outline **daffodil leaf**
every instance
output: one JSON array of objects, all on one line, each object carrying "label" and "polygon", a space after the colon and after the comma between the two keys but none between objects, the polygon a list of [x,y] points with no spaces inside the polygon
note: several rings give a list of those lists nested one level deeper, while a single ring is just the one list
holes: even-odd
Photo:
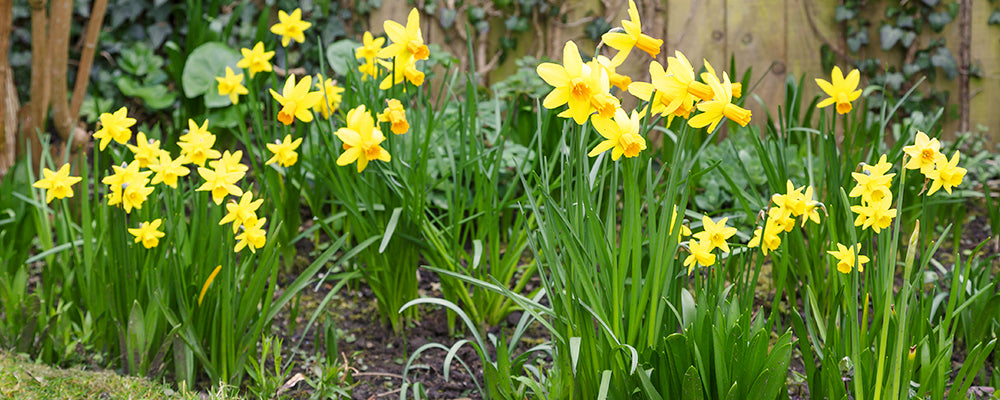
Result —
[{"label": "daffodil leaf", "polygon": [[355,49],[362,46],[361,43],[348,39],[344,39],[333,43],[326,48],[326,57],[331,69],[339,76],[346,76],[347,72],[351,69],[351,65],[355,65],[349,61],[355,59]]},{"label": "daffodil leaf", "polygon": [[[217,92],[218,83],[216,77],[224,76],[226,66],[230,67],[235,71],[242,71],[236,65],[241,58],[240,54],[222,42],[208,42],[195,49],[189,56],[185,63],[181,78],[181,82],[185,96],[189,98],[193,98],[205,94],[219,96]],[[208,104],[216,104],[215,100],[210,101],[206,98],[206,105],[212,107]],[[228,97],[225,104],[228,105]]]}]

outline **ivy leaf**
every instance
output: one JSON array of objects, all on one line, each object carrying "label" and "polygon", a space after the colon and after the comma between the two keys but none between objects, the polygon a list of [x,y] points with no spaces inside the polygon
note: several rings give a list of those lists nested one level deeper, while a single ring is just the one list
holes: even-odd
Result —
[{"label": "ivy leaf", "polygon": [[913,43],[917,36],[915,32],[911,31],[907,31],[901,40],[901,42],[902,46],[907,48],[911,46],[912,42]]},{"label": "ivy leaf", "polygon": [[847,40],[847,44],[851,52],[858,52],[862,46],[868,44],[869,40],[868,35],[866,30],[862,30],[851,36]]},{"label": "ivy leaf", "polygon": [[939,47],[934,55],[931,56],[930,61],[933,66],[943,69],[949,79],[953,79],[958,73],[958,68],[957,63],[947,47]]},{"label": "ivy leaf", "polygon": [[908,77],[913,75],[919,72],[922,68],[918,65],[914,63],[910,63],[905,65],[902,67],[903,74]]},{"label": "ivy leaf", "polygon": [[184,65],[181,78],[182,87],[186,97],[191,98],[204,94],[215,94],[218,98],[216,77],[223,76],[226,66],[230,66],[235,71],[240,71],[236,64],[242,58],[237,52],[222,42],[208,42],[195,49],[190,55]]},{"label": "ivy leaf", "polygon": [[1000,25],[1000,9],[994,9],[993,13],[990,16],[987,21],[988,26],[989,25]]},{"label": "ivy leaf", "polygon": [[846,7],[842,5],[838,5],[835,10],[835,21],[839,23],[848,20],[855,18],[856,13],[855,11]]},{"label": "ivy leaf", "polygon": [[899,40],[903,38],[905,32],[901,29],[895,27],[891,25],[885,24],[880,29],[880,40],[882,49],[887,50],[893,47]]},{"label": "ivy leaf", "polygon": [[355,50],[362,45],[350,39],[342,39],[328,46],[325,53],[331,69],[339,76],[345,76],[350,68],[349,60],[355,60]]},{"label": "ivy leaf", "polygon": [[941,32],[945,26],[952,20],[951,16],[945,11],[931,13],[926,17],[932,29],[936,32]]},{"label": "ivy leaf", "polygon": [[443,7],[439,9],[438,15],[442,28],[447,29],[453,26],[457,16],[457,12],[453,9]]},{"label": "ivy leaf", "polygon": [[900,90],[901,86],[905,80],[903,74],[899,72],[890,72],[885,75],[885,84],[892,89],[897,91]]}]

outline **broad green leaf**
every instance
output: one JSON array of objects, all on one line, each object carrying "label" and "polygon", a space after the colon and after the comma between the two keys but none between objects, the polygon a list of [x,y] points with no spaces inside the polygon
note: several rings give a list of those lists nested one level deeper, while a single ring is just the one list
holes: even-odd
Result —
[{"label": "broad green leaf", "polygon": [[330,67],[337,76],[346,76],[352,64],[349,60],[355,60],[355,50],[363,44],[349,39],[344,39],[333,43],[326,48],[326,57]]},{"label": "broad green leaf", "polygon": [[[185,96],[189,98],[193,98],[205,94],[214,94],[218,97],[216,77],[224,76],[227,65],[236,73],[242,73],[237,64],[241,58],[240,54],[222,42],[208,42],[198,47],[189,55],[182,72],[181,82]],[[216,100],[212,100],[211,104],[216,104]],[[207,106],[210,100],[206,99]]]},{"label": "broad green leaf", "polygon": [[682,399],[701,400],[704,398],[703,388],[700,376],[696,368],[692,365],[687,370],[684,376],[682,387]]}]

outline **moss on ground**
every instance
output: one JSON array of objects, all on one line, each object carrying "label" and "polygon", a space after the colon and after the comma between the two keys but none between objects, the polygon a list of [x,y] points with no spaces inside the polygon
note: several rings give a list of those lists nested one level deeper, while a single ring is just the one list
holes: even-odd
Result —
[{"label": "moss on ground", "polygon": [[7,399],[138,399],[201,399],[205,398],[218,399],[238,399],[223,392],[213,393],[206,396],[191,392],[179,393],[168,386],[156,383],[144,378],[123,376],[107,371],[96,372],[83,370],[78,368],[60,369],[33,363],[21,357],[0,351],[0,398]]}]

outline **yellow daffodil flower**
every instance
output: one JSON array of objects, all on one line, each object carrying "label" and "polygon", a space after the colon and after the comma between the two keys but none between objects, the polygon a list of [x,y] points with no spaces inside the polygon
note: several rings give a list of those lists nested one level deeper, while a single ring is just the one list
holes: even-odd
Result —
[{"label": "yellow daffodil flower", "polygon": [[421,86],[425,78],[425,74],[416,68],[415,59],[413,58],[405,59],[395,58],[391,61],[381,60],[376,61],[390,72],[380,83],[379,90],[386,90],[394,85],[402,83],[404,79],[416,86]]},{"label": "yellow daffodil flower", "polygon": [[789,210],[792,216],[797,217],[803,215],[806,211],[807,202],[805,197],[802,192],[803,188],[796,189],[791,181],[787,179],[786,184],[786,194],[772,194],[772,201],[779,207]]},{"label": "yellow daffodil flower", "polygon": [[641,23],[636,5],[633,0],[629,0],[629,5],[628,14],[632,20],[622,20],[621,24],[624,29],[625,33],[613,31],[606,33],[602,36],[602,41],[610,47],[619,51],[612,60],[612,64],[619,65],[627,58],[633,47],[637,47],[641,50],[646,52],[652,57],[656,57],[659,53],[662,44],[662,40],[653,38],[642,33],[641,28]]},{"label": "yellow daffodil flower", "polygon": [[927,178],[932,180],[932,185],[928,192],[928,196],[932,194],[943,187],[951,195],[952,188],[957,186],[962,183],[964,177],[967,171],[966,169],[957,166],[959,160],[960,154],[957,150],[949,161],[944,155],[936,161],[936,168],[927,174]]},{"label": "yellow daffodil flower", "polygon": [[688,248],[690,251],[690,255],[685,258],[684,266],[688,267],[687,272],[690,275],[694,268],[696,263],[701,266],[706,267],[714,265],[716,258],[715,254],[711,252],[714,248],[703,240],[692,240],[688,242]]},{"label": "yellow daffodil flower", "polygon": [[763,228],[758,227],[755,231],[753,237],[748,244],[748,248],[754,248],[760,246],[765,256],[771,251],[777,250],[781,243],[780,234],[784,229],[781,223],[776,218],[772,218],[769,211],[769,215]]},{"label": "yellow daffodil flower", "polygon": [[382,37],[374,38],[371,32],[366,31],[363,36],[363,45],[355,50],[356,59],[364,61],[359,67],[359,71],[363,73],[362,80],[366,80],[370,76],[377,79],[378,73],[378,69],[375,60],[379,53],[382,49],[386,39]]},{"label": "yellow daffodil flower", "polygon": [[313,115],[310,109],[322,100],[323,94],[320,92],[310,92],[312,81],[311,76],[305,76],[296,84],[294,75],[290,75],[285,83],[280,95],[272,89],[269,89],[271,96],[282,105],[282,109],[278,113],[277,119],[285,125],[291,125],[295,119],[308,123],[313,120]]},{"label": "yellow daffodil flower", "polygon": [[135,243],[141,243],[147,250],[157,246],[161,237],[166,235],[158,229],[161,224],[161,219],[156,219],[150,222],[141,222],[138,228],[129,228],[127,231],[135,237]]},{"label": "yellow daffodil flower", "polygon": [[891,209],[892,203],[891,197],[887,197],[879,201],[870,203],[863,201],[861,205],[851,206],[850,209],[858,215],[854,223],[855,226],[862,226],[862,230],[870,228],[877,234],[882,230],[890,227],[893,219],[897,216],[897,209]]},{"label": "yellow daffodil flower", "polygon": [[819,209],[824,207],[823,204],[817,201],[813,200],[813,189],[811,186],[807,186],[803,196],[806,204],[804,213],[802,214],[801,225],[803,228],[807,220],[810,220],[817,224],[820,223]]},{"label": "yellow daffodil flower", "polygon": [[859,83],[860,74],[857,69],[852,70],[845,79],[839,67],[834,66],[832,72],[832,83],[822,79],[814,79],[818,86],[830,97],[821,101],[817,104],[817,108],[823,108],[836,103],[836,111],[840,114],[845,114],[851,111],[853,107],[851,103],[861,95],[862,90],[856,89]]},{"label": "yellow daffodil flower", "polygon": [[542,63],[535,69],[539,76],[554,88],[543,100],[543,106],[549,109],[553,109],[568,103],[569,108],[567,112],[578,124],[584,124],[594,110],[592,103],[592,96],[604,92],[600,89],[610,87],[608,75],[603,68],[592,69],[589,65],[583,63],[575,43],[569,41],[564,45],[563,56],[563,65],[552,63]]},{"label": "yellow daffodil flower", "polygon": [[198,126],[193,120],[189,119],[188,123],[189,127],[188,133],[179,137],[178,145],[181,149],[180,156],[184,160],[200,167],[205,165],[206,160],[219,158],[222,154],[212,148],[216,140],[216,136],[208,131],[207,128],[209,121],[205,120],[202,126]]},{"label": "yellow daffodil flower", "polygon": [[[669,229],[672,232],[674,228],[674,224],[679,214],[675,204],[673,211],[673,215],[671,216],[671,220],[670,224]],[[680,230],[680,234],[682,237],[686,236],[690,236],[692,232],[688,226],[682,223]]]},{"label": "yellow daffodil flower", "polygon": [[140,209],[145,201],[154,189],[148,186],[149,179],[148,177],[153,171],[139,171],[139,162],[134,160],[123,167],[113,166],[114,174],[107,176],[102,179],[102,183],[108,185],[110,190],[108,197],[108,206],[115,206],[120,205],[129,214],[133,208]]},{"label": "yellow daffodil flower", "polygon": [[402,64],[405,65],[409,59],[424,60],[429,57],[429,48],[424,44],[420,27],[419,14],[416,8],[410,10],[407,20],[407,24],[405,27],[398,23],[390,20],[384,22],[383,27],[389,40],[393,43],[378,51],[377,58],[390,59],[395,58],[403,60]]},{"label": "yellow daffodil flower", "polygon": [[224,96],[228,96],[233,104],[238,104],[239,95],[244,95],[249,93],[246,87],[243,86],[243,74],[236,75],[229,66],[225,66],[225,77],[216,77],[218,84],[217,88],[220,95]]},{"label": "yellow daffodil flower", "polygon": [[248,166],[241,163],[243,154],[241,150],[238,150],[232,153],[227,150],[222,153],[221,159],[209,161],[207,166],[210,168],[218,169],[220,165],[223,165],[227,171],[236,171],[245,173],[249,170]]},{"label": "yellow daffodil flower", "polygon": [[256,253],[256,249],[263,248],[266,243],[266,232],[262,228],[266,221],[266,218],[257,219],[256,217],[251,217],[243,221],[243,231],[236,236],[235,253],[248,246],[252,253]]},{"label": "yellow daffodil flower", "polygon": [[139,161],[140,168],[146,168],[153,163],[155,163],[160,153],[160,144],[159,140],[147,139],[145,132],[138,132],[136,137],[137,141],[137,147],[127,143],[128,149],[133,152],[135,160]]},{"label": "yellow daffodil flower", "polygon": [[196,189],[196,191],[210,191],[214,202],[219,206],[227,195],[242,196],[243,192],[239,187],[235,185],[238,181],[244,177],[245,172],[237,170],[229,170],[224,163],[218,163],[215,169],[211,169],[202,167],[197,168],[199,175],[206,181],[203,185]]},{"label": "yellow daffodil flower", "polygon": [[176,159],[171,159],[169,152],[161,150],[158,157],[158,161],[149,165],[149,169],[155,173],[150,183],[152,185],[162,183],[173,188],[177,188],[177,178],[181,176],[186,176],[190,173],[190,169],[184,166],[185,161],[181,156]]},{"label": "yellow daffodil flower", "polygon": [[219,225],[223,225],[232,221],[233,234],[237,234],[239,228],[246,221],[252,218],[256,219],[255,211],[259,208],[264,199],[253,200],[251,191],[244,192],[239,202],[232,199],[226,204],[227,214],[220,220]]},{"label": "yellow daffodil flower", "polygon": [[861,197],[863,202],[880,202],[886,197],[891,201],[892,194],[889,188],[892,179],[896,173],[885,174],[891,169],[892,164],[887,162],[887,157],[884,153],[875,165],[862,164],[862,173],[853,172],[852,177],[856,181],[856,185],[849,194],[850,197]]},{"label": "yellow daffodil flower", "polygon": [[127,143],[131,137],[132,132],[129,128],[136,123],[135,119],[127,117],[127,107],[123,107],[111,114],[107,113],[103,113],[99,116],[101,128],[93,134],[94,139],[100,139],[99,150],[103,151],[112,139],[121,144]]},{"label": "yellow daffodil flower", "polygon": [[702,112],[688,120],[688,124],[695,128],[701,128],[707,126],[709,133],[714,130],[723,117],[725,117],[745,127],[749,122],[751,118],[751,111],[740,107],[732,103],[732,85],[727,74],[723,71],[723,82],[720,82],[714,75],[708,74],[707,76],[709,85],[713,90],[715,96],[713,100],[699,103],[696,108]]},{"label": "yellow daffodil flower", "polygon": [[702,221],[704,230],[694,234],[694,237],[709,247],[708,251],[712,251],[716,248],[720,249],[724,252],[730,252],[730,249],[726,241],[735,234],[737,230],[733,227],[727,227],[726,224],[728,217],[724,217],[717,223],[713,222],[708,216],[703,216]]},{"label": "yellow daffodil flower", "polygon": [[[717,79],[718,75],[712,66],[707,60],[703,60],[703,62],[706,72],[700,75],[703,81],[707,82],[708,80],[707,75],[715,76]],[[732,82],[732,98],[738,98],[742,97],[742,82]],[[701,95],[704,93],[692,93],[706,101],[712,98],[705,98]],[[694,90],[700,90],[699,88]]]},{"label": "yellow daffodil flower", "polygon": [[272,65],[269,60],[274,56],[275,51],[264,51],[264,46],[263,42],[257,42],[253,49],[241,48],[243,58],[237,62],[237,68],[248,69],[251,78],[253,78],[257,72],[272,72]]},{"label": "yellow daffodil flower", "polygon": [[387,106],[383,112],[378,114],[377,118],[379,122],[390,122],[391,126],[391,131],[395,134],[399,135],[407,132],[409,128],[409,124],[406,118],[405,111],[400,101],[396,99],[387,99]]},{"label": "yellow daffodil flower", "polygon": [[848,247],[841,244],[837,243],[838,250],[832,250],[827,252],[837,259],[837,270],[844,274],[849,274],[854,268],[856,263],[857,265],[858,272],[864,272],[864,264],[870,261],[868,257],[860,254],[861,243]]},{"label": "yellow daffodil flower", "polygon": [[633,82],[629,76],[620,74],[616,72],[617,65],[612,63],[606,56],[598,55],[596,59],[599,65],[603,67],[609,76],[609,81],[611,85],[617,87],[623,91],[628,91],[629,85]]},{"label": "yellow daffodil flower", "polygon": [[924,133],[918,131],[913,145],[904,146],[903,151],[910,157],[909,161],[905,164],[904,168],[909,169],[919,169],[922,174],[927,175],[933,170],[938,160],[942,158],[947,158],[940,151],[940,143],[937,138],[931,139]]},{"label": "yellow daffodil flower", "polygon": [[375,121],[362,104],[356,108],[349,111],[347,118],[347,126],[339,129],[335,134],[344,144],[345,151],[337,158],[337,165],[344,166],[353,162],[357,161],[357,172],[362,172],[370,161],[377,160],[387,162],[391,161],[391,155],[379,144],[386,139],[379,128],[375,126]]},{"label": "yellow daffodil flower", "polygon": [[265,165],[268,165],[277,162],[284,167],[289,167],[297,163],[298,155],[295,150],[298,148],[302,141],[302,138],[298,138],[293,141],[290,134],[286,134],[282,141],[278,141],[276,140],[274,144],[270,143],[266,144],[267,149],[274,154],[271,158],[266,161]]},{"label": "yellow daffodil flower", "polygon": [[72,186],[82,180],[82,178],[70,176],[70,164],[65,164],[57,171],[53,171],[47,168],[43,168],[43,178],[33,183],[33,187],[46,190],[46,203],[50,203],[54,199],[59,199],[73,197],[74,194]]},{"label": "yellow daffodil flower", "polygon": [[338,109],[342,101],[342,94],[346,89],[335,85],[335,82],[329,78],[325,79],[321,74],[317,74],[317,80],[316,85],[319,92],[323,95],[323,99],[318,102],[314,107],[315,111],[319,112],[324,119],[329,119],[330,115]]},{"label": "yellow daffodil flower", "polygon": [[283,47],[287,47],[291,39],[301,44],[305,40],[304,31],[309,28],[312,24],[301,19],[301,8],[296,8],[289,16],[284,10],[279,10],[278,17],[280,21],[269,29],[273,33],[281,36],[281,42]]},{"label": "yellow daffodil flower", "polygon": [[592,119],[593,126],[605,139],[589,152],[588,156],[592,157],[610,149],[612,150],[612,159],[616,161],[623,155],[627,157],[634,157],[647,147],[644,138],[639,135],[640,123],[640,116],[634,109],[630,116],[618,107],[613,119],[597,116]]}]

